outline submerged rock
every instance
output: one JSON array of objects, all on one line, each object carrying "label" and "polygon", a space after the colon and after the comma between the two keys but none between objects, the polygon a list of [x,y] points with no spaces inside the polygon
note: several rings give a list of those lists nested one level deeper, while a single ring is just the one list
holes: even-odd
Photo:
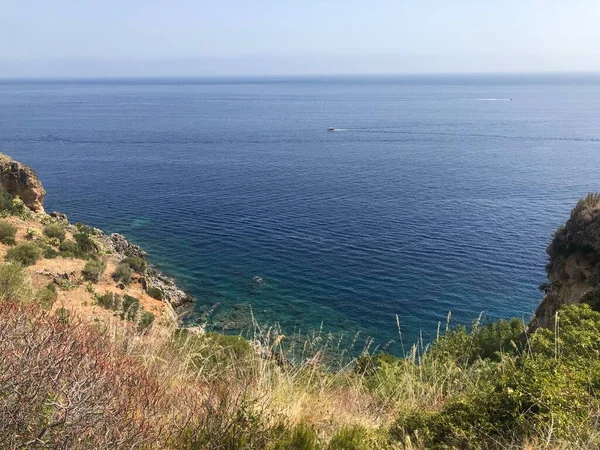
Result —
[{"label": "submerged rock", "polygon": [[46,192],[34,171],[29,167],[19,162],[15,161],[7,155],[0,153],[0,185],[13,196],[18,196],[28,208],[36,212],[44,213],[43,203]]}]

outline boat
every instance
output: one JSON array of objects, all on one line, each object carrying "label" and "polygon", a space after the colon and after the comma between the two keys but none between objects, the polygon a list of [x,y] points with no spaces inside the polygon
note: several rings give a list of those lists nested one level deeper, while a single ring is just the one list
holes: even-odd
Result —
[{"label": "boat", "polygon": [[330,132],[336,131],[335,130],[335,128],[333,127],[328,127],[327,131]]}]

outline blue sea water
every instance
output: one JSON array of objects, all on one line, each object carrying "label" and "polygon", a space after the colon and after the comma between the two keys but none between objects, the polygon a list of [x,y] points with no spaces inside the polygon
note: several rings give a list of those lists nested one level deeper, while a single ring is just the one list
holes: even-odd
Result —
[{"label": "blue sea water", "polygon": [[[483,311],[491,317],[529,316],[542,298],[537,286],[545,280],[545,249],[554,230],[566,220],[577,199],[600,188],[600,77],[599,76],[470,76],[277,79],[7,81],[0,83],[0,150],[34,167],[47,189],[46,209],[63,211],[77,221],[124,234],[147,249],[153,262],[176,278],[197,299],[194,318],[216,303],[215,317],[224,317],[239,304],[250,304],[259,322],[281,324],[286,331],[318,327],[353,338],[357,330],[380,346],[398,338],[395,317],[398,313],[406,342],[415,340],[420,329],[429,337],[450,310],[456,323],[469,323]],[[397,341],[389,349],[399,352]]]}]

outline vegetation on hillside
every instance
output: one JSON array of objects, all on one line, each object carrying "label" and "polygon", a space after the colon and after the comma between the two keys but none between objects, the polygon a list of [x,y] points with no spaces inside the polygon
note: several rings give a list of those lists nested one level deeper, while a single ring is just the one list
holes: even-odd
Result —
[{"label": "vegetation on hillside", "polygon": [[[361,352],[319,329],[307,336],[284,336],[279,329],[263,328],[252,319],[252,330],[245,336],[229,336],[198,329],[180,329],[172,322],[159,321],[125,290],[102,291],[96,282],[104,275],[124,285],[147,271],[144,259],[127,258],[109,272],[89,228],[82,225],[62,236],[63,225],[49,228],[49,222],[41,233],[25,232],[25,242],[6,243],[7,260],[0,264],[0,398],[0,448],[82,448],[265,449],[341,450],[364,449],[449,449],[600,448],[600,314],[595,303],[560,306],[547,327],[531,332],[521,319],[488,322],[479,317],[470,327],[446,325],[432,343],[417,342],[403,358],[381,353],[370,353],[368,344]],[[28,266],[53,253],[80,259],[82,279],[88,280],[88,299],[111,318],[107,321],[90,321],[57,304],[57,283],[33,287]],[[28,214],[12,207],[16,202],[0,193],[0,205],[6,205],[4,216]],[[590,197],[579,207],[596,208],[598,200]],[[16,236],[6,226],[5,236]]]}]

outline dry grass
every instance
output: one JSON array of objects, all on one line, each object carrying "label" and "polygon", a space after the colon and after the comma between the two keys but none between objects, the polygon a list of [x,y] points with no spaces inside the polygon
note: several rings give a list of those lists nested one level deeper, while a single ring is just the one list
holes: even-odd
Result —
[{"label": "dry grass", "polygon": [[[137,276],[122,290],[110,276],[119,262],[106,255],[100,257],[108,268],[93,287],[97,293],[127,294],[137,298],[144,309],[160,317],[149,329],[141,332],[135,322],[121,320],[118,312],[100,308],[86,283],[70,283],[60,290],[52,311],[43,311],[29,299],[58,274],[67,274],[71,282],[79,277],[86,261],[72,258],[43,259],[24,269],[23,290],[0,303],[0,367],[7,369],[0,371],[0,448],[107,448],[282,449],[286,448],[321,449],[424,449],[414,436],[389,441],[386,433],[400,415],[441,411],[451,398],[479,389],[481,376],[490,368],[481,361],[466,363],[450,358],[432,357],[420,342],[411,349],[405,359],[373,368],[368,342],[358,362],[353,342],[347,350],[320,329],[307,336],[285,337],[279,329],[263,328],[252,319],[252,333],[243,339],[206,333],[202,327],[182,333],[175,313],[169,304],[150,298],[142,289]],[[599,440],[595,431],[583,442],[558,442],[552,439],[552,426],[544,436],[523,442],[508,435],[496,448],[589,448]],[[367,435],[353,447],[326,446],[345,430],[360,429]],[[39,222],[13,217],[6,219],[18,228],[17,240],[25,239],[27,227],[42,232]],[[300,429],[299,435],[315,433],[320,443],[291,444],[281,433]],[[55,313],[63,309],[70,311],[70,321]],[[0,259],[5,257],[7,246],[0,244]],[[585,202],[598,204],[598,197]]]}]

